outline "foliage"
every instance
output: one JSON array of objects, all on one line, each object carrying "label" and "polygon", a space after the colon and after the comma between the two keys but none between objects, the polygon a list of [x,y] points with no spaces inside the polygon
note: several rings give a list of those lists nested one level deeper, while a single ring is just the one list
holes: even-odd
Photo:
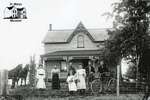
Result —
[{"label": "foliage", "polygon": [[144,52],[147,48],[147,39],[146,39],[148,36],[149,18],[150,6],[148,1],[144,0],[120,0],[120,2],[114,3],[113,6],[113,12],[110,14],[113,15],[114,21],[114,28],[113,30],[109,30],[108,32],[110,36],[110,38],[106,41],[105,46],[106,44],[105,53],[105,58],[108,60],[106,61],[112,62],[116,64],[119,63],[121,58],[131,59],[137,66],[142,57]]},{"label": "foliage", "polygon": [[128,79],[136,79],[136,71],[137,73],[136,69],[137,71],[135,64],[134,65],[131,61],[129,64],[129,67],[125,75]]},{"label": "foliage", "polygon": [[35,60],[34,56],[30,58],[30,62],[29,73],[29,83],[31,87],[35,87],[35,80],[36,82],[35,78],[36,72],[36,67]]}]

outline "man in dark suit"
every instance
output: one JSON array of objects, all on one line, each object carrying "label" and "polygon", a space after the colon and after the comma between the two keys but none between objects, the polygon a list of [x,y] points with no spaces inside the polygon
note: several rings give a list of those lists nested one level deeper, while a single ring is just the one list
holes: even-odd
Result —
[{"label": "man in dark suit", "polygon": [[69,62],[69,66],[68,73],[68,75],[71,70],[72,72],[73,76],[76,72],[76,69],[72,66],[72,62]]},{"label": "man in dark suit", "polygon": [[88,65],[86,69],[87,77],[88,85],[89,87],[91,83],[94,79],[95,68],[93,67],[91,61],[90,62],[89,60]]},{"label": "man in dark suit", "polygon": [[104,61],[101,61],[99,67],[98,68],[98,72],[101,73],[101,74],[105,72],[109,72],[108,69],[104,63]]},{"label": "man in dark suit", "polygon": [[105,63],[103,62],[105,61],[100,61],[100,65],[98,67],[98,72],[100,73],[102,81],[103,82],[105,83],[109,77],[109,75],[107,75],[109,71],[108,68],[107,68]]},{"label": "man in dark suit", "polygon": [[100,63],[98,67],[98,73],[100,73],[102,81],[102,88],[104,91],[106,83],[108,81],[109,77],[109,75],[107,75],[109,71],[104,62],[105,61],[100,61]]}]

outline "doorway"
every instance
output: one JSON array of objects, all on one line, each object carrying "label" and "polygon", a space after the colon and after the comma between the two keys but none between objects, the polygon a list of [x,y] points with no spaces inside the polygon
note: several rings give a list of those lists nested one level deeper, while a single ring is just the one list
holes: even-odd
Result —
[{"label": "doorway", "polygon": [[74,68],[78,69],[79,64],[82,64],[84,69],[86,69],[87,68],[89,59],[75,59],[71,60],[72,63]]}]

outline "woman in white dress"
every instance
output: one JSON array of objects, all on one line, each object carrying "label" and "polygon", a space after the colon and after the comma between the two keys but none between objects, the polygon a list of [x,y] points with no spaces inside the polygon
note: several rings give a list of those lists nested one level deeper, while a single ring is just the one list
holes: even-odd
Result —
[{"label": "woman in white dress", "polygon": [[67,79],[68,86],[70,95],[75,95],[73,94],[77,91],[77,87],[75,81],[75,76],[73,75],[73,71],[72,70],[70,71],[69,72]]},{"label": "woman in white dress", "polygon": [[77,88],[80,94],[83,95],[85,93],[86,85],[85,79],[86,77],[86,72],[84,68],[83,70],[83,67],[80,63],[79,68],[78,70],[77,68],[76,74],[77,84]]},{"label": "woman in white dress", "polygon": [[46,88],[44,78],[45,80],[45,71],[42,65],[39,65],[39,68],[37,70],[37,77],[38,81],[36,87],[36,88],[41,89],[42,89]]}]

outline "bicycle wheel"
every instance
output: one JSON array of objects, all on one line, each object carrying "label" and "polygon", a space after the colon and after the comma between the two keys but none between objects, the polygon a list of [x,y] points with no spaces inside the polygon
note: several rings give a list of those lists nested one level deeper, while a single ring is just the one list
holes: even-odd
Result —
[{"label": "bicycle wheel", "polygon": [[117,80],[115,78],[111,78],[113,79],[110,79],[108,83],[108,87],[107,91],[112,92],[110,93],[115,93],[116,92]]},{"label": "bicycle wheel", "polygon": [[96,79],[92,81],[91,88],[93,94],[97,94],[102,91],[102,81],[100,79]]}]

